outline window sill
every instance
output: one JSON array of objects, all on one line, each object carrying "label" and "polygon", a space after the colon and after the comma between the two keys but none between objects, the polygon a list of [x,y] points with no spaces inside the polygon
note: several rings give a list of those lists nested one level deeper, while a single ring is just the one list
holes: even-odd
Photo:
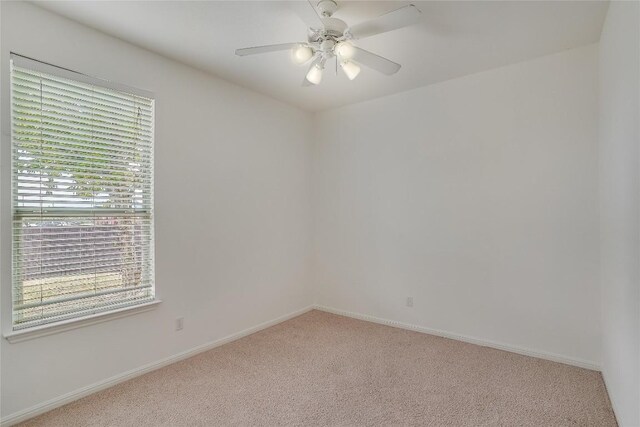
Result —
[{"label": "window sill", "polygon": [[4,337],[11,343],[16,343],[37,338],[62,332],[104,322],[145,312],[155,309],[162,301],[157,299],[146,303],[130,307],[127,307],[108,312],[95,314],[51,324],[38,326],[31,328],[4,333]]}]

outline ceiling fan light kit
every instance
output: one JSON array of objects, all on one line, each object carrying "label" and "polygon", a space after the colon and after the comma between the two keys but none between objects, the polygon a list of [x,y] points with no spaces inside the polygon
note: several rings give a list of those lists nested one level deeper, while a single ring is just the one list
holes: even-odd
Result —
[{"label": "ceiling fan light kit", "polygon": [[306,76],[306,80],[311,83],[315,85],[319,84],[321,82],[322,76],[323,68],[319,63],[317,64],[313,64],[309,70]]},{"label": "ceiling fan light kit", "polygon": [[353,80],[357,77],[361,70],[360,66],[359,66],[353,62],[349,61],[345,61],[340,63],[341,67],[345,74],[349,79],[349,80]]},{"label": "ceiling fan light kit", "polygon": [[314,53],[311,47],[301,44],[300,44],[292,49],[292,56],[293,60],[296,64],[301,65],[307,62],[313,57]]},{"label": "ceiling fan light kit", "polygon": [[334,53],[342,60],[348,60],[353,58],[355,51],[353,45],[346,41],[342,41],[337,44],[334,49]]},{"label": "ceiling fan light kit", "polygon": [[317,4],[317,10],[307,1],[295,1],[290,3],[298,14],[309,27],[307,42],[278,44],[237,49],[235,53],[239,56],[244,56],[286,50],[291,50],[292,61],[298,65],[302,65],[313,59],[312,63],[303,82],[303,86],[318,85],[321,81],[326,62],[330,59],[335,59],[344,73],[350,81],[355,79],[361,71],[361,65],[382,73],[386,75],[392,75],[400,69],[400,65],[383,57],[355,46],[352,41],[391,31],[417,23],[420,18],[420,11],[413,5],[408,5],[385,14],[372,20],[363,22],[350,27],[343,21],[332,16],[338,9],[338,4],[333,0],[320,0]]}]

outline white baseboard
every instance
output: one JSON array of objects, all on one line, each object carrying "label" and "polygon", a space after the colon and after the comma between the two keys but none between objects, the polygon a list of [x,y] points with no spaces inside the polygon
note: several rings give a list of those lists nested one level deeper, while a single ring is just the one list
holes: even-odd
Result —
[{"label": "white baseboard", "polygon": [[7,416],[0,421],[0,426],[8,427],[39,415],[51,410],[133,378],[212,349],[239,339],[303,314],[313,309],[313,305],[304,308],[265,322],[239,332],[217,340],[203,344],[185,351],[117,375],[52,399]]},{"label": "white baseboard", "polygon": [[464,335],[436,329],[380,318],[374,316],[337,309],[320,305],[314,305],[314,309],[357,319],[394,327],[423,333],[447,338],[492,348],[552,361],[597,371],[600,371],[600,367],[597,363],[590,361],[523,347]]},{"label": "white baseboard", "polygon": [[608,376],[607,370],[603,367],[601,372],[607,395],[611,404],[614,415],[619,426],[622,426],[620,419],[618,415],[619,413],[616,404],[617,400],[613,397],[612,391],[607,380]]}]

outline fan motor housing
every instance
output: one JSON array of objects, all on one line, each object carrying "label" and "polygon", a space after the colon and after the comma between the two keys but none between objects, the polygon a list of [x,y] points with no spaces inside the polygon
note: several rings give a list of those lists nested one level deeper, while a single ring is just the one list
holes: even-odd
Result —
[{"label": "fan motor housing", "polygon": [[330,17],[328,18],[321,18],[324,25],[324,29],[326,34],[335,37],[341,37],[347,28],[347,24],[343,21],[339,19]]},{"label": "fan motor housing", "polygon": [[320,47],[323,52],[333,52],[334,46],[335,48],[336,42],[332,39],[326,39],[321,43]]}]

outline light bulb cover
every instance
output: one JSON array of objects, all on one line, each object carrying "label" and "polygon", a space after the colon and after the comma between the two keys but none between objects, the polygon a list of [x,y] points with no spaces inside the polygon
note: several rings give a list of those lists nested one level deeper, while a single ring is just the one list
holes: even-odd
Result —
[{"label": "light bulb cover", "polygon": [[349,79],[350,80],[354,80],[359,74],[361,70],[360,66],[350,61],[344,61],[340,64],[342,69],[345,74]]},{"label": "light bulb cover", "polygon": [[308,72],[306,76],[306,79],[311,83],[315,85],[317,85],[321,82],[323,69],[320,65],[316,64],[316,65],[312,66]]},{"label": "light bulb cover", "polygon": [[313,50],[309,47],[301,44],[296,46],[292,50],[292,58],[295,63],[299,65],[303,64],[313,57]]},{"label": "light bulb cover", "polygon": [[334,49],[334,52],[341,60],[346,61],[354,57],[355,51],[354,46],[347,42],[344,41],[337,44]]}]

